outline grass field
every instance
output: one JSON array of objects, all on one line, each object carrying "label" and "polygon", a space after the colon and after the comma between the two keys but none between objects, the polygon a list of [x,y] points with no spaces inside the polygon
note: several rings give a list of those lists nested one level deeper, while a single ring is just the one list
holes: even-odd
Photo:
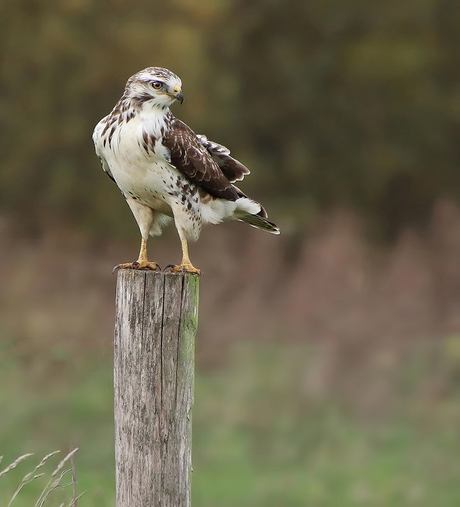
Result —
[{"label": "grass field", "polygon": [[[460,406],[455,381],[447,392],[428,403],[418,395],[417,387],[427,375],[423,360],[415,356],[407,363],[401,378],[396,401],[376,417],[360,412],[355,405],[331,394],[315,396],[305,387],[305,377],[308,373],[310,350],[299,345],[239,344],[234,347],[227,365],[214,373],[197,371],[194,417],[193,453],[194,457],[193,498],[195,507],[212,507],[399,506],[460,506]],[[2,362],[0,373],[0,448],[4,458],[1,469],[25,452],[36,453],[0,480],[0,506],[5,506],[23,476],[35,466],[45,454],[60,448],[63,454],[52,457],[45,468],[48,474],[71,447],[77,446],[76,467],[79,493],[86,491],[79,503],[82,507],[114,506],[112,395],[112,364],[108,354],[75,357],[54,350],[55,359],[33,374],[19,359],[10,357]],[[26,507],[33,506],[44,485],[44,480],[39,479],[26,486],[12,505]],[[59,505],[63,498],[71,499],[71,489],[57,491],[46,505]]]}]

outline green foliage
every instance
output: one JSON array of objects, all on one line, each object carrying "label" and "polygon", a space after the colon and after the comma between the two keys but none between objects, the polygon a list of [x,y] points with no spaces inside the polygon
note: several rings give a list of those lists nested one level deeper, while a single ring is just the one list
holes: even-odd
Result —
[{"label": "green foliage", "polygon": [[[308,378],[315,368],[314,349],[300,345],[240,344],[234,348],[228,366],[215,373],[198,372],[193,420],[193,501],[201,507],[279,507],[380,505],[385,506],[454,506],[460,503],[459,464],[460,440],[457,429],[460,419],[456,382],[449,382],[443,396],[433,398],[424,391],[424,382],[431,382],[438,366],[451,375],[458,370],[457,337],[446,339],[438,351],[417,352],[395,373],[392,381],[398,386],[392,405],[400,407],[395,411],[386,406],[378,418],[358,414],[353,407],[353,400],[336,401],[332,395],[318,397],[310,390]],[[33,380],[17,368],[2,364],[0,382],[10,388],[0,391],[0,403],[3,408],[0,420],[1,450],[7,464],[25,451],[45,454],[54,448],[64,449],[77,445],[76,474],[79,493],[86,491],[79,502],[83,506],[112,507],[114,503],[114,483],[112,373],[111,362],[93,358],[68,363],[66,374]],[[20,465],[0,480],[0,504],[9,498],[27,470]],[[14,505],[19,507],[33,505],[43,485],[38,480],[24,486]],[[361,399],[366,388],[354,395]]]},{"label": "green foliage", "polygon": [[127,3],[120,0],[64,0],[55,5],[34,1],[17,0],[1,7],[0,38],[4,56],[0,72],[0,144],[1,162],[0,209],[21,216],[30,226],[57,214],[90,229],[108,231],[132,220],[116,190],[99,169],[90,138],[94,124],[115,104],[129,75],[148,65],[168,66],[183,77],[186,103],[177,113],[196,129],[227,145],[254,170],[243,188],[279,207],[277,212],[295,215],[302,226],[315,211],[338,205],[353,207],[376,221],[383,233],[391,234],[404,224],[424,222],[434,199],[441,194],[459,195],[458,117],[460,110],[459,59],[460,37],[456,21],[460,15],[459,3],[452,0],[420,0],[373,2],[330,0],[255,0],[250,2],[221,0],[154,2],[142,0]]}]

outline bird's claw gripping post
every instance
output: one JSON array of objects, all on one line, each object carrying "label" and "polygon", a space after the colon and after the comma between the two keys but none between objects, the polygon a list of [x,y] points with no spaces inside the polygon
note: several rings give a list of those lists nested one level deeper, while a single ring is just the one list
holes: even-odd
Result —
[{"label": "bird's claw gripping post", "polygon": [[199,276],[202,274],[201,270],[196,268],[190,263],[191,264],[185,264],[175,265],[171,264],[165,267],[164,271],[166,272],[177,273],[182,273],[193,274]]},{"label": "bird's claw gripping post", "polygon": [[153,262],[147,261],[143,262],[135,261],[131,263],[124,263],[117,265],[113,268],[112,273],[114,273],[120,269],[145,270],[151,270],[155,271],[157,270],[161,270],[160,266],[157,264]]},{"label": "bird's claw gripping post", "polygon": [[164,269],[171,272],[176,273],[185,273],[192,274],[200,276],[202,271],[193,266],[189,258],[188,248],[187,241],[184,239],[181,240],[182,251],[183,255],[181,264],[177,265],[169,265]]}]

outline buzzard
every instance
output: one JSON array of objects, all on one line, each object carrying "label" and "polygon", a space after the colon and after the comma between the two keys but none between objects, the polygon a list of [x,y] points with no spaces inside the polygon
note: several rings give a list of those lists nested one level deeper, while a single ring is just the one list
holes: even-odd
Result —
[{"label": "buzzard", "polygon": [[138,260],[132,263],[121,264],[115,268],[144,269],[157,269],[157,265],[147,259],[147,237],[161,235],[162,227],[173,218],[182,246],[182,263],[172,267],[173,271],[200,274],[200,270],[194,267],[189,258],[187,241],[197,241],[203,223],[217,224],[225,220],[237,220],[274,234],[279,234],[279,228],[269,220],[265,209],[258,203],[246,196],[234,183],[243,179],[250,172],[245,166],[231,156],[227,148],[193,132],[188,126],[173,115],[169,108],[175,101],[183,102],[182,83],[178,76],[165,68],[149,67],[133,75],[127,82],[124,93],[112,111],[98,123],[94,130],[93,137],[96,153],[101,161],[103,169],[118,186],[126,200],[138,224],[142,239]]}]

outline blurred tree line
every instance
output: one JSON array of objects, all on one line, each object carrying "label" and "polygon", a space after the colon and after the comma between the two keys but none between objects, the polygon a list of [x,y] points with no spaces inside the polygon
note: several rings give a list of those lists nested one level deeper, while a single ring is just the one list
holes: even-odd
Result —
[{"label": "blurred tree line", "polygon": [[56,2],[17,0],[0,4],[1,65],[0,70],[0,148],[1,166],[0,209],[33,229],[62,217],[90,230],[119,231],[119,221],[133,226],[131,217],[116,189],[101,171],[91,143],[92,129],[99,119],[107,114],[121,95],[128,76],[149,65],[166,66],[180,75],[184,83],[185,105],[174,112],[198,131],[227,146],[252,169],[252,176],[241,186],[257,198],[264,199],[273,216],[289,216],[301,228],[319,211],[337,206],[351,207],[371,219],[388,238],[406,224],[423,224],[429,215],[432,203],[440,194],[460,198],[460,142],[460,2],[456,0],[389,0],[380,3],[361,0],[220,0],[155,2],[150,0],[60,0]]}]

